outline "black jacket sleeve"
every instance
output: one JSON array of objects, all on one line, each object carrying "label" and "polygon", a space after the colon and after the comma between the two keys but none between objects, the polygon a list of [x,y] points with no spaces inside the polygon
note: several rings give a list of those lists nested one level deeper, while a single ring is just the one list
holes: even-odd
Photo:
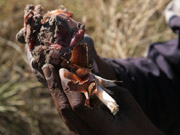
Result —
[{"label": "black jacket sleeve", "polygon": [[120,86],[127,88],[133,95],[144,111],[154,124],[163,131],[168,134],[175,135],[180,133],[180,38],[179,34],[180,24],[180,17],[173,17],[170,24],[172,29],[178,34],[178,38],[166,42],[162,42],[154,43],[149,46],[148,53],[147,57],[143,58],[139,58],[117,59],[104,59],[113,66],[117,74],[118,80],[122,80],[123,82]]}]

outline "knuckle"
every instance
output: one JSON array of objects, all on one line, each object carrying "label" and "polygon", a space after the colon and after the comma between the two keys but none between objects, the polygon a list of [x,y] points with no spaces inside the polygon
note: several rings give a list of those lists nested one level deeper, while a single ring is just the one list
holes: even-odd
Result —
[{"label": "knuckle", "polygon": [[64,96],[61,90],[57,88],[53,88],[55,89],[50,89],[50,92],[53,97],[55,97],[55,99],[64,99]]},{"label": "knuckle", "polygon": [[65,104],[61,105],[61,106],[57,108],[57,110],[60,116],[68,115],[66,114],[68,113],[70,109],[69,105]]},{"label": "knuckle", "polygon": [[83,106],[82,104],[74,104],[72,107],[73,111],[78,112],[78,113],[82,112]]},{"label": "knuckle", "polygon": [[38,81],[40,82],[45,86],[47,86],[47,83],[43,75],[38,71],[33,69],[33,73],[34,73]]},{"label": "knuckle", "polygon": [[57,82],[52,81],[48,81],[48,86],[51,92],[55,91],[55,88],[56,90],[59,86]]}]

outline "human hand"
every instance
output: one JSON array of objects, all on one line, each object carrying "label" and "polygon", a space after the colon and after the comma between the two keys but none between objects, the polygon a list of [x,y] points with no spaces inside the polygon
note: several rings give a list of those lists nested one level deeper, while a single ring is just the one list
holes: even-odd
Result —
[{"label": "human hand", "polygon": [[[109,79],[116,80],[116,75],[114,69],[113,71],[113,67],[101,59],[98,55],[95,49],[93,40],[92,39],[89,35],[85,34],[83,40],[82,38],[81,43],[86,43],[88,47],[88,52],[89,62],[92,66],[92,71],[97,74],[97,73],[103,77]],[[35,75],[38,80],[46,86],[47,86],[46,81],[42,72],[41,67],[38,63],[33,57],[31,52],[28,46],[28,44],[25,44],[25,50],[29,64],[31,68],[31,69]],[[24,38],[24,34],[23,29],[17,34],[17,39],[23,43],[25,42],[23,36]]]},{"label": "human hand", "polygon": [[69,128],[70,130],[80,135],[111,135],[109,134],[116,135],[163,135],[163,133],[156,128],[150,121],[139,106],[131,95],[129,91],[123,88],[117,86],[109,88],[111,95],[117,102],[119,106],[119,111],[114,117],[109,111],[93,109],[85,106],[85,98],[83,94],[70,90],[66,89],[66,84],[63,79],[60,79],[58,73],[54,67],[49,64],[45,64],[42,69],[44,74],[51,94],[55,103],[58,112],[60,116]]},{"label": "human hand", "polygon": [[[25,51],[29,64],[29,65],[31,68],[31,69],[35,75],[38,80],[39,81],[45,85],[46,86],[47,86],[46,81],[42,72],[41,67],[41,65],[40,67],[35,59],[34,59],[30,50],[27,43],[25,45]],[[93,70],[93,71],[97,73],[98,71],[98,69],[96,65],[94,60],[97,56],[97,55],[96,51],[94,47],[94,43],[92,39],[89,35],[85,34],[83,39],[82,39],[80,43],[86,43],[88,47],[88,52],[89,60],[92,66]],[[24,43],[25,43],[24,38],[24,34],[23,30],[25,29],[21,29],[19,33],[17,35],[17,37],[16,37],[19,42]]]}]

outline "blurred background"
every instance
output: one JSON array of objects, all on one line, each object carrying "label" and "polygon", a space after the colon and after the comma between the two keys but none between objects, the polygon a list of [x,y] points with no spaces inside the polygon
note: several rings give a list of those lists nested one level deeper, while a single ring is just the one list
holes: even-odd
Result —
[{"label": "blurred background", "polygon": [[23,11],[26,5],[30,3],[35,5],[40,3],[44,8],[44,12],[59,8],[63,5],[69,10],[74,13],[74,18],[80,22],[86,23],[86,31],[94,40],[97,51],[103,57],[119,58],[134,57],[140,57],[144,56],[148,45],[153,42],[160,41],[164,41],[175,37],[165,22],[163,12],[169,0],[48,0],[0,0],[0,135],[70,135],[69,131],[60,119],[56,111],[48,90],[41,85],[36,79],[29,68],[24,52],[24,45],[17,42],[15,38],[16,33],[23,27]]}]

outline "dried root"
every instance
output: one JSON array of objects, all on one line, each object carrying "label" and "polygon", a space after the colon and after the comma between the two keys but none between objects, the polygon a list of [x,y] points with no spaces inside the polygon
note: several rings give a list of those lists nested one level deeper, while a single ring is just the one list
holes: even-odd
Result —
[{"label": "dried root", "polygon": [[[62,84],[63,88],[84,93],[86,98],[86,100],[90,100],[90,97],[96,96],[111,112],[114,116],[119,110],[119,107],[115,100],[107,93],[104,86],[108,87],[115,86],[116,86],[115,82],[110,80],[107,80],[93,74],[94,73],[89,73],[87,77],[84,79],[79,78],[78,76],[70,72],[66,69],[65,68],[61,68],[59,72],[62,82]],[[86,105],[89,106],[90,106],[90,101],[86,101]],[[105,84],[107,85],[104,85]]]}]

